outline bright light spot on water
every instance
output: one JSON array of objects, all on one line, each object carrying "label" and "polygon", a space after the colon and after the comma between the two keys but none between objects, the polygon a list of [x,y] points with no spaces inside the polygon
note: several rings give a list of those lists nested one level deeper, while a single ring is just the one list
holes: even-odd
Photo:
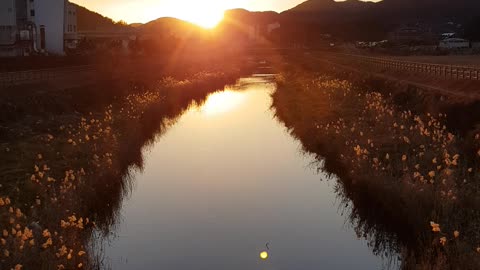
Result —
[{"label": "bright light spot on water", "polygon": [[260,254],[260,258],[264,260],[266,260],[268,257],[268,252],[266,251],[262,251]]},{"label": "bright light spot on water", "polygon": [[224,91],[218,92],[213,94],[208,97],[205,103],[201,108],[202,113],[208,116],[224,113],[232,110],[241,104],[245,99],[244,93],[232,91]]}]

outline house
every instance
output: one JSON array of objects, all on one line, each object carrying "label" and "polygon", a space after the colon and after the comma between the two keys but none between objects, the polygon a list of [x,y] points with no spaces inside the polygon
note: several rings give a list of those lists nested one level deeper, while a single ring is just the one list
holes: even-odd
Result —
[{"label": "house", "polygon": [[469,48],[470,46],[470,42],[467,40],[459,38],[446,38],[448,39],[441,40],[439,44],[439,48],[444,49],[458,49]]},{"label": "house", "polygon": [[71,5],[68,0],[2,0],[0,3],[0,56],[24,56],[36,53],[64,55],[66,47],[70,48],[76,44],[76,37],[77,27],[75,6]]},{"label": "house", "polygon": [[272,32],[273,31],[280,28],[281,26],[282,25],[278,22],[274,22],[276,23],[271,23],[267,25],[267,30],[268,34],[271,34]]},{"label": "house", "polygon": [[448,33],[443,33],[440,35],[440,39],[443,40],[451,38],[454,38],[456,35],[456,33],[452,32],[446,32]]},{"label": "house", "polygon": [[433,34],[432,34],[431,30],[426,27],[419,25],[414,25],[412,26],[406,26],[397,28],[395,31],[391,32],[389,40],[395,43],[401,44],[422,43],[428,43],[432,42],[433,38]]}]

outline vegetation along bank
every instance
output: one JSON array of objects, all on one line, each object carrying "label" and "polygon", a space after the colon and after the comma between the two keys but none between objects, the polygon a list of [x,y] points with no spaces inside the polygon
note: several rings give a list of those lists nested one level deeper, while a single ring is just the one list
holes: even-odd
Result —
[{"label": "vegetation along bank", "polygon": [[321,167],[340,178],[335,188],[345,207],[352,201],[349,218],[361,237],[365,237],[377,255],[398,254],[402,269],[474,269],[480,262],[480,201],[477,195],[480,188],[480,131],[474,122],[455,121],[470,113],[476,104],[428,93],[421,90],[398,86],[391,83],[332,69],[312,69],[298,63],[280,71],[276,79],[278,88],[273,95],[273,106],[277,116],[297,139],[302,142],[304,150],[317,155]]},{"label": "vegetation along bank", "polygon": [[117,214],[123,194],[128,193],[131,185],[128,175],[131,168],[142,169],[142,149],[168,128],[190,105],[203,103],[208,94],[234,82],[248,70],[243,62],[232,62],[205,70],[199,68],[186,73],[178,71],[170,76],[160,73],[157,79],[131,81],[126,79],[102,82],[88,87],[51,92],[35,91],[26,92],[14,91],[0,102],[0,171],[3,179],[0,188],[0,269],[66,269],[97,268],[102,265],[102,257],[95,252],[91,239],[108,233],[110,227],[117,223]]}]

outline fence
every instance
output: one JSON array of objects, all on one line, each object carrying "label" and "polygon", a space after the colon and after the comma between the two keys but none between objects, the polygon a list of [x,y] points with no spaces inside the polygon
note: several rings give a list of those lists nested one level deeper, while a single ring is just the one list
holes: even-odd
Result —
[{"label": "fence", "polygon": [[12,72],[0,72],[0,86],[6,87],[15,85],[32,84],[30,83],[46,82],[67,76],[71,76],[77,73],[88,72],[94,70],[93,66],[87,66],[79,66],[63,68],[48,69],[32,70]]},{"label": "fence", "polygon": [[351,64],[352,61],[362,65],[367,65],[385,69],[389,69],[400,70],[415,73],[422,73],[428,75],[440,77],[447,79],[460,80],[480,80],[480,67],[475,67],[439,64],[423,63],[407,61],[395,60],[390,58],[376,57],[371,57],[358,55],[344,54],[337,54],[334,56],[329,56],[333,58],[340,58],[346,60]]}]

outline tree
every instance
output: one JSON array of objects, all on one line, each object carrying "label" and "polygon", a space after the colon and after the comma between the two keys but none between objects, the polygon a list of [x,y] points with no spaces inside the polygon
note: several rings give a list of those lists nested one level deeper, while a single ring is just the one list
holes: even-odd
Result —
[{"label": "tree", "polygon": [[470,20],[470,22],[468,23],[467,24],[465,28],[465,36],[472,41],[480,41],[480,16],[478,16]]}]

